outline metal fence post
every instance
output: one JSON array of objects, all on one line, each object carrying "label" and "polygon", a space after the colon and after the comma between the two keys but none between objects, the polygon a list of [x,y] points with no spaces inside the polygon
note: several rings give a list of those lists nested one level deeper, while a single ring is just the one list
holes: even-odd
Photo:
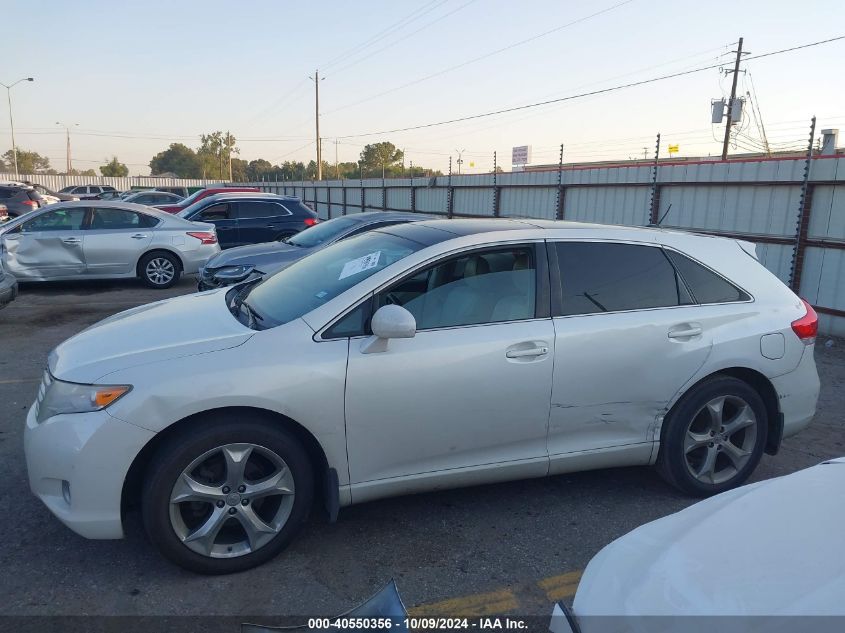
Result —
[{"label": "metal fence post", "polygon": [[562,183],[563,156],[564,144],[561,143],[559,155],[559,165],[557,183],[557,192],[555,218],[558,220],[564,220],[564,202],[565,192]]},{"label": "metal fence post", "polygon": [[652,177],[652,186],[650,206],[649,224],[656,225],[658,221],[659,203],[660,191],[657,183],[658,173],[658,167],[661,135],[658,132],[656,139],[656,146]]},{"label": "metal fence post", "polygon": [[809,183],[813,154],[813,145],[816,123],[816,117],[812,116],[807,153],[805,163],[796,229],[796,234],[789,280],[789,287],[797,294],[800,289],[803,266],[806,250],[806,245],[812,208],[813,186]]},{"label": "metal fence post", "polygon": [[493,159],[493,217],[500,217],[500,189],[497,183],[497,152],[494,150]]},{"label": "metal fence post", "polygon": [[449,162],[449,166],[447,186],[447,218],[453,218],[453,194],[452,183],[452,158],[450,155]]},{"label": "metal fence post", "polygon": [[383,175],[382,182],[382,211],[387,211],[387,190],[386,181]]},{"label": "metal fence post", "polygon": [[363,168],[360,177],[360,204],[361,212],[364,212],[366,209],[366,203],[364,185],[363,172]]},{"label": "metal fence post", "polygon": [[410,186],[410,208],[409,206],[411,212],[416,212],[416,190],[414,184],[413,171],[411,171]]},{"label": "metal fence post", "polygon": [[342,214],[343,216],[347,215],[347,191],[346,180],[345,178],[341,181],[342,201]]}]

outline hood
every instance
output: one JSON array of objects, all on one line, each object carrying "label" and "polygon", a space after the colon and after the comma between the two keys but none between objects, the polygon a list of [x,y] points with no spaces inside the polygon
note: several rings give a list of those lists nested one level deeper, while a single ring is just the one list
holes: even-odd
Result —
[{"label": "hood", "polygon": [[675,514],[644,525],[608,545],[591,560],[582,577],[573,606],[585,633],[590,630],[586,616],[699,615],[845,615],[845,541],[842,537],[842,527],[845,522],[845,461],[836,459],[786,476],[748,485],[695,504]]},{"label": "hood", "polygon": [[264,271],[264,266],[290,263],[299,259],[310,253],[313,249],[300,247],[281,242],[269,242],[228,249],[209,259],[205,265],[206,268],[219,268],[224,266],[245,265],[254,265]]},{"label": "hood", "polygon": [[225,299],[225,290],[214,291],[177,297],[141,306],[116,314],[92,326],[57,346],[49,356],[49,369],[56,378],[72,382],[93,383],[115,371],[138,365],[191,355],[222,350],[240,345],[251,337],[255,331],[243,325],[230,314]]}]

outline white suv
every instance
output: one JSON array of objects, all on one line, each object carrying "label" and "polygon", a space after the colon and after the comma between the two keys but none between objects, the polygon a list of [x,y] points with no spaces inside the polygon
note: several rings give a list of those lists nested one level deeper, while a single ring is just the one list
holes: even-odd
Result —
[{"label": "white suv", "polygon": [[667,230],[524,220],[433,220],[379,229],[332,245],[263,281],[163,301],[120,313],[64,342],[51,353],[41,389],[26,421],[25,445],[31,488],[66,525],[89,539],[122,537],[121,507],[139,502],[148,536],[168,558],[187,568],[212,574],[243,570],[271,558],[289,542],[318,498],[333,519],[339,507],[392,495],[612,466],[655,465],[669,482],[692,495],[712,495],[744,482],[765,452],[776,454],[782,439],[803,429],[814,415],[820,385],[813,356],[816,313],[756,260],[752,244]]}]

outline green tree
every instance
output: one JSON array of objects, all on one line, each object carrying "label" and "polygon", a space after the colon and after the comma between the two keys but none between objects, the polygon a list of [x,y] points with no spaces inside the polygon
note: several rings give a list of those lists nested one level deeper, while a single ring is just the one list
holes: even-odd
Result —
[{"label": "green tree", "polygon": [[404,155],[402,151],[396,148],[394,144],[386,141],[373,144],[366,144],[360,154],[360,160],[364,170],[365,176],[388,174],[389,168],[401,165]]},{"label": "green tree", "polygon": [[117,157],[113,156],[110,162],[98,168],[103,176],[112,177],[125,177],[129,175],[129,170],[127,166],[119,162]]},{"label": "green tree", "polygon": [[246,182],[250,180],[248,176],[248,162],[245,160],[237,158],[231,158],[232,170],[232,182]]},{"label": "green tree", "polygon": [[228,177],[228,162],[232,154],[238,154],[240,150],[236,146],[236,138],[228,132],[216,131],[209,134],[201,134],[201,144],[197,152],[202,167],[203,177],[224,179]]},{"label": "green tree", "polygon": [[181,178],[200,178],[202,175],[202,168],[200,160],[197,155],[193,150],[181,143],[172,143],[167,150],[162,151],[152,158],[149,164],[151,169],[152,174],[171,172],[176,174]]},{"label": "green tree", "polygon": [[[29,174],[42,173],[50,168],[49,159],[33,151],[22,150],[18,147],[17,154],[18,173],[23,174]],[[9,149],[2,157],[9,169],[14,169],[14,155],[13,150]]]},{"label": "green tree", "polygon": [[274,166],[268,161],[264,159],[256,159],[249,162],[247,168],[247,176],[248,180],[253,182],[270,177],[273,172],[279,170],[279,168]]}]

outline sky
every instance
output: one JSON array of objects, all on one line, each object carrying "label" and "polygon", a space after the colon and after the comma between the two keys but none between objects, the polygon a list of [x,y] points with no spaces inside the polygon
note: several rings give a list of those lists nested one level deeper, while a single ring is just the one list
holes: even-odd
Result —
[{"label": "sky", "polygon": [[[28,28],[4,29],[0,82],[9,84],[23,77],[35,77],[11,89],[18,148],[46,154],[56,170],[65,168],[65,126],[70,127],[74,168],[96,168],[115,154],[133,174],[149,174],[149,159],[175,141],[197,148],[200,133],[226,129],[236,136],[242,159],[264,158],[274,163],[315,158],[314,72],[319,69],[323,160],[356,161],[363,144],[387,140],[405,150],[406,162],[445,171],[461,151],[465,173],[490,171],[496,150],[499,164],[509,170],[512,146],[531,145],[533,164],[557,163],[561,143],[565,162],[641,157],[653,151],[656,133],[661,132],[663,146],[678,145],[678,156],[718,155],[725,127],[710,124],[710,101],[730,94],[730,79],[715,68],[677,78],[490,117],[405,132],[380,133],[583,93],[690,69],[723,64],[731,68],[737,40],[742,35],[749,57],[845,34],[845,3],[840,0],[695,0],[371,0],[322,2],[183,0],[177,2],[0,0],[0,15],[32,15]],[[733,153],[762,147],[760,120],[774,149],[806,147],[811,115],[818,116],[818,128],[845,127],[845,84],[840,77],[845,56],[845,39],[832,43],[743,63],[738,92],[752,95]],[[12,147],[6,99],[0,100],[0,154]]]}]

